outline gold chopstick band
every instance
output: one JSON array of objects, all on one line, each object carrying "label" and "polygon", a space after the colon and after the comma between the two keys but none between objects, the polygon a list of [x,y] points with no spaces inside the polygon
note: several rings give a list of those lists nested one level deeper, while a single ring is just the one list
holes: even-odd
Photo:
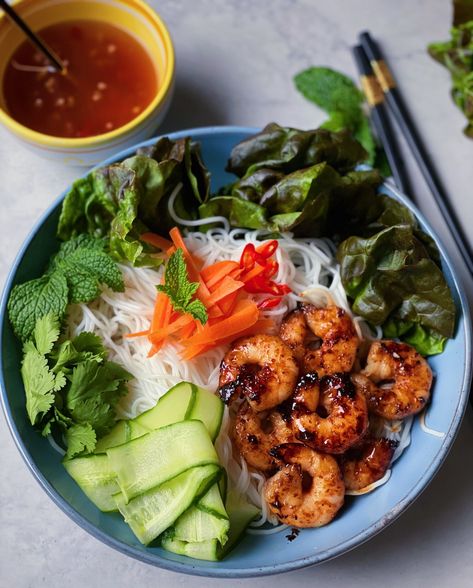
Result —
[{"label": "gold chopstick band", "polygon": [[371,75],[362,75],[360,79],[362,89],[369,106],[371,107],[376,105],[382,103],[384,99],[384,95],[382,90],[375,76]]},{"label": "gold chopstick band", "polygon": [[377,61],[371,61],[372,68],[381,87],[384,92],[390,92],[388,91],[396,86],[395,82],[387,65],[382,59]]}]

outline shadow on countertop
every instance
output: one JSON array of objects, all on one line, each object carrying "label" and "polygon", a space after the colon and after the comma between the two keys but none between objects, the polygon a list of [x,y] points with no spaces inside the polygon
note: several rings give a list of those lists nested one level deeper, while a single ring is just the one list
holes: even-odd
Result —
[{"label": "shadow on countertop", "polygon": [[225,105],[218,101],[215,97],[205,93],[205,89],[198,86],[198,81],[187,78],[185,79],[176,77],[174,95],[168,112],[163,123],[155,133],[160,135],[188,128],[229,124],[228,118],[225,111]]}]

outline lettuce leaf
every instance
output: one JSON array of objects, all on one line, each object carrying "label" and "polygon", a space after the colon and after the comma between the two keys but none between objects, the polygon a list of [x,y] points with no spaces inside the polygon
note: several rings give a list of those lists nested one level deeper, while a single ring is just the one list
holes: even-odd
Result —
[{"label": "lettuce leaf", "polygon": [[465,2],[459,3],[455,13],[455,22],[459,24],[451,29],[451,39],[444,42],[431,43],[428,47],[428,52],[434,59],[443,65],[450,71],[452,83],[451,95],[455,103],[463,112],[468,121],[467,125],[464,129],[464,134],[473,139],[473,61],[472,57],[473,47],[473,20],[464,21],[468,14],[473,19],[473,4]]},{"label": "lettuce leaf", "polygon": [[307,131],[286,127],[282,127],[275,123],[270,123],[260,132],[241,142],[233,148],[226,169],[240,177],[247,176],[262,168],[278,170],[288,173],[323,162],[327,163],[340,172],[347,171],[366,159],[366,153],[362,146],[345,131],[335,133],[323,128]]},{"label": "lettuce leaf", "polygon": [[354,312],[362,316],[375,325],[387,324],[388,332],[395,333],[407,340],[422,352],[437,352],[442,345],[442,338],[452,338],[455,325],[455,306],[448,286],[440,268],[429,256],[428,250],[422,242],[417,238],[413,227],[408,225],[394,225],[366,238],[353,235],[341,243],[338,249],[337,256],[340,266],[342,283],[349,297],[353,300],[352,307]]},{"label": "lettuce leaf", "polygon": [[178,185],[182,183],[182,188],[177,195],[173,207],[179,217],[187,219],[198,218],[198,206],[206,201],[209,195],[209,174],[202,162],[199,149],[189,138],[172,141],[165,137],[152,146],[138,151],[137,155],[115,164],[93,171],[86,177],[76,182],[64,200],[58,226],[58,236],[65,241],[81,233],[108,237],[110,254],[118,261],[128,261],[135,265],[159,265],[163,260],[155,256],[156,250],[140,240],[140,234],[151,231],[164,235],[176,224],[168,212],[169,199]]}]

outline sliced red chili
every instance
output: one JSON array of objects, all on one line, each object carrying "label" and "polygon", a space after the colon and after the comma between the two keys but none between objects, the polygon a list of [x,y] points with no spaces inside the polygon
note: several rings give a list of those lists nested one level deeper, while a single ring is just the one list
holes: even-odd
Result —
[{"label": "sliced red chili", "polygon": [[275,260],[268,260],[266,264],[262,275],[267,278],[270,278],[277,274],[277,273],[279,269],[279,265],[277,261]]},{"label": "sliced red chili", "polygon": [[266,310],[271,309],[277,307],[280,303],[282,299],[283,298],[279,297],[277,298],[266,298],[259,302],[257,305],[260,310]]},{"label": "sliced red chili", "polygon": [[268,241],[263,244],[257,248],[257,252],[264,258],[267,259],[271,257],[276,251],[278,247],[278,241],[274,239],[269,241]]},{"label": "sliced red chili", "polygon": [[[248,243],[243,250],[240,260],[240,266],[243,271],[241,278],[245,283],[245,290],[250,293],[267,293],[276,296],[282,296],[292,291],[286,284],[278,284],[270,279],[276,275],[279,269],[279,263],[274,259],[270,259],[277,249],[278,245],[278,240],[271,240],[256,248],[253,243]],[[255,272],[255,265],[257,264],[262,268],[262,272]],[[253,277],[245,279],[245,273],[251,274],[257,273]]]},{"label": "sliced red chili", "polygon": [[254,244],[248,243],[244,248],[240,260],[240,267],[246,270],[250,270],[254,268],[256,257],[256,250]]}]

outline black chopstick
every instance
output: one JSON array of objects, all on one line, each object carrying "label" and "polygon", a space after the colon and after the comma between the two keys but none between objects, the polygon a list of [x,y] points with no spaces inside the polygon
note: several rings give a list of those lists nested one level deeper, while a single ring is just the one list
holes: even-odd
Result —
[{"label": "black chopstick", "polygon": [[385,95],[386,101],[400,129],[405,137],[430,190],[471,275],[473,275],[473,255],[467,238],[463,230],[446,192],[434,167],[411,118],[388,66],[377,44],[372,38],[368,32],[363,32],[359,37],[362,46],[370,61],[373,70]]},{"label": "black chopstick", "polygon": [[51,63],[54,68],[59,72],[65,72],[65,67],[51,49],[47,47],[44,43],[30,28],[26,23],[8,3],[4,0],[0,0],[0,6],[8,16],[25,34],[37,48]]},{"label": "black chopstick", "polygon": [[384,94],[374,74],[369,61],[361,45],[356,45],[352,50],[355,61],[360,77],[361,86],[370,110],[370,119],[373,126],[386,154],[393,175],[394,181],[399,190],[412,200],[415,200],[412,192],[403,157],[400,149],[384,104]]}]

